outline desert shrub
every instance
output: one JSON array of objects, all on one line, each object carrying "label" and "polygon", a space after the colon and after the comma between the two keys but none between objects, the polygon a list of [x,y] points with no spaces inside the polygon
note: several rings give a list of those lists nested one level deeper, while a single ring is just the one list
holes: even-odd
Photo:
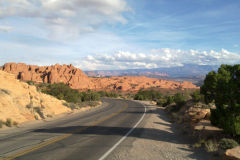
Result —
[{"label": "desert shrub", "polygon": [[10,91],[9,91],[5,89],[0,89],[0,93],[3,93],[9,95],[11,94]]},{"label": "desert shrub", "polygon": [[99,104],[99,102],[95,101],[90,101],[88,102],[87,102],[89,106],[93,107]]},{"label": "desert shrub", "polygon": [[[57,83],[53,84],[41,83],[42,84],[37,84],[37,86],[38,90],[46,94],[52,95],[53,96],[61,100],[64,100],[69,103],[64,103],[64,105],[72,109],[77,109],[81,107],[82,106],[88,106],[83,103],[83,102],[94,101],[99,101],[100,99],[100,93],[98,92],[93,91],[89,90],[86,92],[80,92],[71,88],[67,85],[63,83]],[[35,111],[40,115],[40,117],[44,118],[41,108],[37,107],[35,107],[34,110]],[[110,95],[111,96],[116,96],[112,93],[108,95]],[[31,105],[26,106],[32,108],[32,105]]]},{"label": "desert shrub", "polygon": [[216,109],[211,109],[211,117],[210,119],[212,124],[224,129],[225,132],[233,135],[234,136],[240,136],[240,91],[239,93],[240,87],[240,66],[239,64],[237,65],[221,65],[217,72],[213,71],[208,73],[200,90],[204,97],[205,102],[208,103],[215,102],[216,106]]},{"label": "desert shrub", "polygon": [[63,83],[47,84],[43,84],[45,83],[38,85],[38,89],[39,87],[41,91],[47,94],[49,94],[61,100],[64,100],[71,103],[78,103],[84,101],[95,101],[100,100],[100,96],[99,93],[91,91],[90,90],[86,92],[80,92],[71,88],[67,85]]},{"label": "desert shrub", "polygon": [[14,121],[13,120],[13,125],[16,126],[18,125],[18,122]]},{"label": "desert shrub", "polygon": [[4,123],[1,119],[0,122],[0,128],[2,128]]},{"label": "desert shrub", "polygon": [[50,118],[54,117],[52,116],[54,115],[47,114],[46,116]]},{"label": "desert shrub", "polygon": [[96,101],[100,100],[100,95],[96,92],[90,91],[90,90],[87,92],[82,92],[80,93],[81,97],[81,100],[84,101]]},{"label": "desert shrub", "polygon": [[157,105],[161,106],[166,107],[166,106],[171,104],[174,103],[174,99],[173,96],[169,95],[162,97],[161,98],[157,100]]},{"label": "desert shrub", "polygon": [[191,94],[191,96],[193,101],[196,102],[203,102],[204,100],[204,95],[200,94],[200,92],[201,91],[197,90],[195,91]]},{"label": "desert shrub", "polygon": [[36,113],[38,113],[41,118],[45,118],[44,114],[43,113],[41,108],[39,107],[35,107],[33,108]]},{"label": "desert shrub", "polygon": [[174,103],[174,97],[172,96],[165,96],[166,101],[167,102],[163,103],[163,107],[164,107],[173,103]]},{"label": "desert shrub", "polygon": [[86,102],[82,102],[77,104],[78,108],[90,106],[91,107],[97,106],[99,103],[98,101],[84,101]]},{"label": "desert shrub", "polygon": [[161,94],[159,91],[151,90],[140,90],[134,97],[135,100],[149,100],[156,101],[161,98],[162,95]]},{"label": "desert shrub", "polygon": [[207,151],[208,152],[213,152],[218,151],[218,146],[219,146],[218,142],[214,139],[211,139],[207,140],[204,142],[205,148]]},{"label": "desert shrub", "polygon": [[30,85],[35,85],[35,82],[33,81],[27,81],[26,83]]},{"label": "desert shrub", "polygon": [[11,118],[7,118],[6,122],[5,123],[6,126],[11,127],[12,127],[13,123],[12,119]]},{"label": "desert shrub", "polygon": [[239,145],[235,140],[226,138],[224,138],[220,140],[219,144],[219,148],[224,149],[222,150],[231,149]]},{"label": "desert shrub", "polygon": [[186,104],[186,99],[184,95],[179,93],[178,93],[173,96],[173,100],[179,108],[180,107],[181,107]]},{"label": "desert shrub", "polygon": [[145,100],[147,99],[143,96],[145,95],[137,94],[134,96],[134,100]]},{"label": "desert shrub", "polygon": [[64,101],[76,103],[80,101],[81,101],[81,95],[79,91],[78,93],[78,91],[71,88],[67,85],[63,83],[54,83],[56,84],[52,84],[45,86],[44,87],[46,88],[42,88],[42,92],[47,93],[45,94],[49,94],[61,100],[66,100]]},{"label": "desert shrub", "polygon": [[177,105],[173,105],[169,110],[169,112],[178,112],[181,108],[182,107],[186,104],[186,102],[187,98],[182,94],[178,93],[177,94],[173,95],[175,96],[169,97],[169,103],[167,103],[167,106],[170,102],[174,103],[173,102]]},{"label": "desert shrub", "polygon": [[[161,98],[157,100],[157,105],[159,106],[163,106],[163,104],[167,103],[166,102],[166,99],[165,98]],[[164,106],[164,107],[165,107],[166,106]]]},{"label": "desert shrub", "polygon": [[202,145],[206,142],[204,139],[200,139],[199,141],[193,144],[194,149],[195,148],[199,148],[203,146]]},{"label": "desert shrub", "polygon": [[34,115],[34,117],[37,121],[39,119],[37,115]]},{"label": "desert shrub", "polygon": [[102,97],[106,97],[117,98],[119,95],[117,93],[113,92],[99,91],[98,94]]}]

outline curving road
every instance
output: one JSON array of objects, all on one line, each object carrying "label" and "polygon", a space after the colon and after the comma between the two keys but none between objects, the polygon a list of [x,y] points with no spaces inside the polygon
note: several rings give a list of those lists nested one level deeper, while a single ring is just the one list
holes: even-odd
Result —
[{"label": "curving road", "polygon": [[1,134],[0,130],[0,160],[4,159],[33,160],[51,160],[55,159],[59,160],[64,159],[75,160],[87,159],[94,160],[98,159],[102,160],[108,157],[115,148],[130,134],[140,134],[141,130],[132,132],[134,127],[140,124],[146,112],[146,108],[141,104],[133,101],[116,99],[103,99],[104,105],[95,109],[83,113],[79,113],[46,123],[37,127],[30,127],[17,132]]}]

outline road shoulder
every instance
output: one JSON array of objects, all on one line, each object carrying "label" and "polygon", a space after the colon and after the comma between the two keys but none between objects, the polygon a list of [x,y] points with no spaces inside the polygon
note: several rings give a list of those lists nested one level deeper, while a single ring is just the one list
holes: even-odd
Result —
[{"label": "road shoulder", "polygon": [[138,127],[141,133],[132,133],[136,135],[132,136],[130,135],[107,159],[126,159],[151,160],[155,159],[158,160],[171,160],[202,159],[206,160],[211,158],[209,154],[202,150],[195,150],[190,147],[190,145],[193,141],[193,138],[185,136],[180,128],[177,124],[172,124],[166,113],[163,108],[159,107],[148,102],[142,102],[147,108],[147,114],[145,118],[143,123]]}]

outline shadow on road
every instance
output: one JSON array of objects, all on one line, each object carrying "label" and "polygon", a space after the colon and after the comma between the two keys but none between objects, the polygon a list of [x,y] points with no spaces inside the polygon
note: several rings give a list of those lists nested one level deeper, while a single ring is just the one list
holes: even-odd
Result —
[{"label": "shadow on road", "polygon": [[[174,124],[170,123],[170,120],[162,108],[158,108],[154,110],[151,107],[151,110],[147,112],[153,114],[158,114],[158,116],[161,120],[161,122],[155,122],[155,123],[160,125],[164,125],[170,129],[166,130],[163,130],[151,128],[136,128],[133,133],[130,134],[129,137],[139,138],[165,142],[176,144],[180,144],[187,145],[191,144],[194,140],[183,134],[179,128]],[[69,133],[81,135],[101,135],[105,136],[112,135],[124,136],[131,128],[127,127],[118,127],[106,126],[102,126],[98,125],[100,126],[73,126],[61,127],[57,127],[46,129],[38,129],[33,131],[33,132],[54,133]],[[188,151],[192,153],[187,157],[194,159],[212,159],[208,153],[201,149],[189,149]],[[127,113],[139,114],[143,112],[141,112],[129,112]],[[186,151],[186,148],[183,148],[179,147],[178,149],[185,151]]]}]

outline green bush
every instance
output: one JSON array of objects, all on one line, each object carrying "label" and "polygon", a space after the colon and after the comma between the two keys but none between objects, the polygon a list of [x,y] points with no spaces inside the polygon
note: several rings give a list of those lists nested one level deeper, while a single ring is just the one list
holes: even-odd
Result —
[{"label": "green bush", "polygon": [[161,98],[157,100],[157,105],[160,106],[164,106],[162,105],[166,103],[166,99],[165,98]]},{"label": "green bush", "polygon": [[226,138],[224,138],[220,140],[219,144],[219,148],[224,149],[222,150],[231,149],[239,145],[235,140]]},{"label": "green bush", "polygon": [[240,66],[239,64],[237,65],[221,65],[217,72],[213,71],[208,73],[201,88],[201,92],[204,96],[204,99],[207,104],[213,102],[215,102],[216,108],[211,110],[211,122],[212,124],[224,129],[225,132],[233,135],[234,136],[240,136],[240,91],[239,93],[240,87]]},{"label": "green bush", "polygon": [[107,97],[116,98],[120,96],[116,93],[114,92],[113,92],[99,91],[98,94],[102,97]]},{"label": "green bush", "polygon": [[90,90],[86,92],[80,92],[71,88],[67,85],[63,83],[48,84],[42,83],[37,86],[39,90],[40,91],[47,94],[51,95],[61,100],[64,100],[70,103],[79,103],[85,101],[96,101],[100,100],[100,96],[99,93],[91,91]]},{"label": "green bush", "polygon": [[41,91],[47,94],[49,94],[61,100],[66,100],[64,101],[76,103],[81,101],[81,95],[78,91],[71,88],[67,85],[63,83],[54,83],[56,84],[51,84],[49,85],[44,88],[42,88],[43,90]]},{"label": "green bush", "polygon": [[179,93],[178,93],[173,96],[173,100],[179,108],[180,107],[181,107],[186,104],[186,99],[184,95]]},{"label": "green bush", "polygon": [[100,100],[100,95],[96,92],[90,91],[90,90],[87,92],[82,92],[81,95],[82,99],[80,100],[85,101],[96,101]]},{"label": "green bush", "polygon": [[169,112],[178,112],[181,108],[182,107],[186,104],[186,100],[187,98],[182,94],[178,93],[176,94],[170,98],[169,98],[172,103],[174,102],[176,105],[171,107],[169,110]]},{"label": "green bush", "polygon": [[203,102],[204,100],[204,95],[200,94],[200,91],[198,90],[194,92],[191,94],[191,96],[193,101],[196,102]]},{"label": "green bush", "polygon": [[164,107],[173,103],[174,103],[174,97],[172,96],[165,96],[166,101],[163,105],[163,107]]},{"label": "green bush", "polygon": [[174,100],[173,96],[167,95],[169,96],[165,96],[157,100],[157,105],[161,106],[166,107],[166,106],[171,104],[174,103]]},{"label": "green bush", "polygon": [[156,101],[162,97],[161,93],[159,91],[151,90],[140,90],[134,97],[135,100],[147,100]]}]

